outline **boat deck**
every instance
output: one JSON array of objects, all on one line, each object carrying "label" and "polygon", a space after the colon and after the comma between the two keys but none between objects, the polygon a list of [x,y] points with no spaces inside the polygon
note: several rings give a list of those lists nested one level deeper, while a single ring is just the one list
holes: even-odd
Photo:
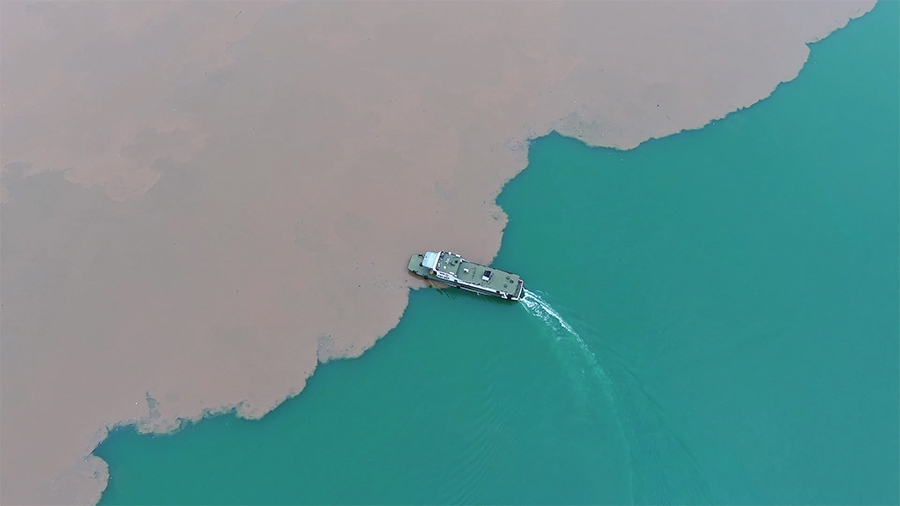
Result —
[{"label": "boat deck", "polygon": [[430,273],[430,269],[421,265],[424,255],[413,255],[410,259],[409,270],[425,278],[442,281],[475,291],[500,292],[515,296],[519,288],[520,280],[519,276],[508,272],[467,261],[460,256],[449,252],[441,252],[434,267],[435,274]]}]

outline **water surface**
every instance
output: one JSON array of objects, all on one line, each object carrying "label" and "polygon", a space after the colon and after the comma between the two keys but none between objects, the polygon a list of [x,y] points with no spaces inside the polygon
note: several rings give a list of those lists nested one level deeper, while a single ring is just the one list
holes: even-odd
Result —
[{"label": "water surface", "polygon": [[511,217],[495,266],[523,274],[531,294],[522,304],[511,304],[455,291],[416,291],[399,325],[361,358],[320,366],[303,393],[257,422],[221,415],[167,437],[145,437],[121,429],[96,452],[110,464],[111,479],[102,503],[377,503],[624,503],[869,504],[898,502],[898,426],[898,356],[900,159],[898,3],[891,1],[813,46],[809,62],[796,80],[781,86],[769,99],[699,130],[649,142],[628,152],[594,148],[554,134],[531,145],[528,169],[506,186],[498,201]]}]

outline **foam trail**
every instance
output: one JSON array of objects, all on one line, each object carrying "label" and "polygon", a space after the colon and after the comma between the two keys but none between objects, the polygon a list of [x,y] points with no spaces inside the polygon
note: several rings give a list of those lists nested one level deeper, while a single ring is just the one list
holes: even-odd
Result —
[{"label": "foam trail", "polygon": [[599,363],[593,351],[587,345],[572,325],[560,315],[558,311],[538,293],[526,290],[524,296],[520,301],[529,313],[545,322],[558,341],[563,340],[575,345],[597,375],[604,383],[608,383],[608,378]]},{"label": "foam trail", "polygon": [[[546,294],[526,290],[525,295],[520,301],[528,312],[545,322],[559,342],[568,344],[579,356],[577,361],[586,364],[612,408],[628,448],[631,479],[632,503],[711,503],[711,495],[708,484],[696,460],[687,447],[668,425],[662,409],[643,389],[640,379],[623,364],[623,368],[631,376],[621,376],[615,384],[599,358],[582,338],[572,325],[550,303]],[[594,332],[586,322],[575,321],[578,326],[590,334]],[[582,375],[581,380],[590,381],[590,375]]]},{"label": "foam trail", "polygon": [[568,341],[576,345],[587,360],[598,377],[607,388],[610,386],[610,381],[592,349],[588,346],[575,329],[567,320],[563,318],[553,306],[541,296],[540,292],[532,292],[525,289],[525,295],[520,301],[529,313],[543,320],[553,332],[558,341],[569,336]]},{"label": "foam trail", "polygon": [[[539,292],[533,292],[526,290],[525,295],[520,301],[529,313],[544,321],[551,330],[558,341],[563,341],[573,348],[576,355],[581,355],[576,360],[581,363],[582,380],[590,381],[590,377],[599,382],[599,387],[616,413],[618,418],[621,411],[617,397],[616,389],[609,374],[591,347],[584,341],[579,333],[546,299],[546,295]],[[621,426],[621,419],[618,420]]]},{"label": "foam trail", "polygon": [[548,319],[552,318],[566,330],[575,336],[579,337],[577,332],[569,325],[567,321],[560,316],[552,307],[537,294],[525,289],[525,297],[520,301],[530,310],[528,311],[549,323]]},{"label": "foam trail", "polygon": [[542,320],[550,328],[558,342],[566,342],[579,356],[576,360],[582,364],[587,365],[586,369],[582,368],[581,380],[590,382],[592,377],[612,409],[616,420],[622,433],[629,455],[629,468],[631,475],[632,503],[634,498],[634,473],[632,445],[630,435],[623,421],[623,411],[619,401],[615,386],[607,372],[601,364],[596,355],[570,323],[545,299],[546,295],[539,292],[533,292],[526,289],[524,297],[520,301],[524,308],[532,315]]}]

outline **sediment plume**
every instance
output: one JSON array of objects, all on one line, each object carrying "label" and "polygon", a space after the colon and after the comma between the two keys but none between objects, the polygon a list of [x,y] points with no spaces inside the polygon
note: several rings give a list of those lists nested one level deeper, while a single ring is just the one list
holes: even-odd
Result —
[{"label": "sediment plume", "polygon": [[486,264],[498,251],[507,216],[494,202],[504,183],[526,167],[528,140],[555,130],[594,145],[631,149],[646,140],[696,128],[767,97],[779,83],[795,78],[807,58],[808,45],[871,9],[872,1],[784,2],[404,2],[9,2],[0,5],[0,160],[2,164],[0,366],[0,501],[4,504],[90,504],[98,501],[108,479],[107,464],[90,454],[111,428],[134,423],[143,431],[165,432],[210,413],[233,409],[242,417],[259,417],[301,390],[319,362],[360,355],[395,326],[406,307],[409,289],[424,286],[405,271],[410,253],[448,248]]}]

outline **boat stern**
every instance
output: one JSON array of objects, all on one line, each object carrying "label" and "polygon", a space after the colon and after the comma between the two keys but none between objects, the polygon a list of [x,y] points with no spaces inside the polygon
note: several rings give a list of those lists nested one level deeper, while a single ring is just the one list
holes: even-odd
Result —
[{"label": "boat stern", "polygon": [[520,278],[518,281],[518,287],[516,291],[510,299],[514,301],[519,301],[524,295],[525,290],[524,287],[524,281]]}]

